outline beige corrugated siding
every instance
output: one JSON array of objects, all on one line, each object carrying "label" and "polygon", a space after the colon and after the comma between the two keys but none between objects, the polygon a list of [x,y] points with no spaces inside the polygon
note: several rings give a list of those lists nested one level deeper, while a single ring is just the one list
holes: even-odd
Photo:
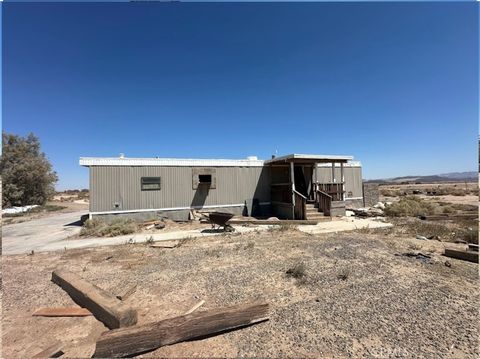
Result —
[{"label": "beige corrugated siding", "polygon": [[[262,202],[270,200],[270,194],[268,169],[261,167],[213,167],[216,171],[216,189],[210,189],[207,194],[201,191],[197,191],[192,188],[192,167],[158,167],[152,166],[146,167],[112,166],[91,166],[90,171],[90,186],[91,196],[90,211],[94,212],[115,210],[115,203],[119,204],[118,210],[157,209],[162,208],[191,207],[200,203],[204,205],[218,205],[239,204],[252,198],[257,198]],[[141,191],[141,177],[161,177],[161,191]]]},{"label": "beige corrugated siding", "polygon": [[[362,174],[361,167],[344,167],[345,186],[346,196],[348,198],[359,197],[363,197],[362,182]],[[326,182],[324,183],[332,182],[332,171],[331,167],[317,167],[317,181],[320,182]],[[335,167],[335,176],[338,182],[340,181],[341,171],[339,167]]]}]

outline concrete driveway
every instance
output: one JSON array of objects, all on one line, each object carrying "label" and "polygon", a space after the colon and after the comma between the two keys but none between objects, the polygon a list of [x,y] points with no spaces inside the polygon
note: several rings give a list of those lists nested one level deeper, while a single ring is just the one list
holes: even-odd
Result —
[{"label": "concrete driveway", "polygon": [[82,211],[78,212],[55,214],[51,216],[14,224],[2,226],[2,254],[19,254],[31,252],[31,250],[38,251],[45,247],[53,244],[57,245],[62,243],[64,239],[79,233],[81,228],[80,217],[88,212]]}]

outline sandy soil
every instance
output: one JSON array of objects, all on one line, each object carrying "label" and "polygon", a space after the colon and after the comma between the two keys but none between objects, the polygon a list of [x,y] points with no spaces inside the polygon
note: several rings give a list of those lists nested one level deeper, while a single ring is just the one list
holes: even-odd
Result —
[{"label": "sandy soil", "polygon": [[[30,357],[56,340],[63,341],[67,357],[87,357],[93,352],[95,338],[107,328],[93,318],[43,318],[30,316],[34,310],[43,306],[68,306],[74,304],[66,293],[50,281],[51,271],[57,267],[66,267],[114,294],[132,284],[137,284],[139,289],[126,301],[139,310],[139,323],[145,323],[182,314],[202,298],[207,302],[200,310],[265,299],[271,306],[271,314],[268,322],[206,339],[187,342],[161,348],[142,357],[399,357],[478,357],[479,324],[476,319],[479,298],[478,269],[476,264],[450,259],[451,267],[445,266],[446,258],[441,256],[444,244],[440,242],[388,237],[381,234],[350,233],[313,236],[296,231],[276,231],[261,233],[229,235],[184,241],[180,247],[173,249],[150,248],[144,245],[125,245],[84,250],[69,250],[63,253],[44,253],[31,256],[3,256],[3,358]],[[305,264],[306,274],[301,280],[286,276],[286,271],[300,261]],[[431,254],[432,259],[425,261],[400,255],[412,251],[413,246],[418,251]]]},{"label": "sandy soil", "polygon": [[[379,189],[398,191],[410,193],[413,190],[422,190],[440,188],[453,190],[458,189],[470,191],[478,190],[479,186],[477,182],[461,183],[435,183],[425,184],[381,185]],[[440,201],[456,204],[465,204],[478,206],[479,202],[479,198],[478,195],[471,194],[467,194],[463,196],[447,195],[429,196],[421,194],[417,196],[427,200]],[[380,201],[385,202],[392,202],[397,201],[403,197],[399,196],[392,197],[380,195]]]}]

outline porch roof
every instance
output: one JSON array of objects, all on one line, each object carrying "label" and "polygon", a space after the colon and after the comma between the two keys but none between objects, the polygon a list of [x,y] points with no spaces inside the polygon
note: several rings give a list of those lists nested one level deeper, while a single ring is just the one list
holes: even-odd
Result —
[{"label": "porch roof", "polygon": [[305,154],[291,154],[279,157],[264,161],[266,165],[290,163],[291,162],[298,164],[304,164],[327,163],[345,163],[351,160],[353,160],[353,156],[333,155],[327,155]]}]

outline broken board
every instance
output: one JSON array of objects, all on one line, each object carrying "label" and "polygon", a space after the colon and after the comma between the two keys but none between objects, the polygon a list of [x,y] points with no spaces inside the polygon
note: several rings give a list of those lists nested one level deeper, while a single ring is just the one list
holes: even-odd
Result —
[{"label": "broken board", "polygon": [[479,262],[479,252],[461,250],[449,249],[445,248],[445,252],[444,255],[448,257],[467,261],[477,263]]},{"label": "broken board", "polygon": [[61,307],[63,308],[41,308],[37,310],[32,314],[33,316],[56,317],[80,317],[91,316],[92,314],[90,311],[84,308],[76,307],[65,307],[67,308]]}]

